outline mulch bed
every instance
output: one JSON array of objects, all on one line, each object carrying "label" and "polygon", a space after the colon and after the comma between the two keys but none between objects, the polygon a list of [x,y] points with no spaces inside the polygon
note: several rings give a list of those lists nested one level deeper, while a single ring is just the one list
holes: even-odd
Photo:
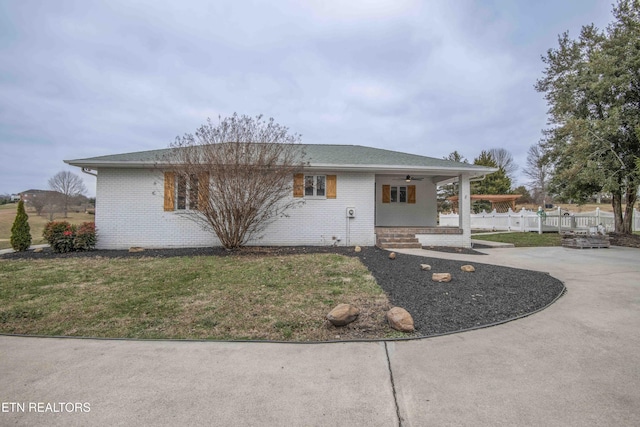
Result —
[{"label": "mulch bed", "polygon": [[[564,286],[560,281],[545,273],[477,263],[473,262],[476,271],[472,273],[464,272],[459,268],[467,262],[398,254],[395,260],[390,260],[388,251],[372,247],[364,248],[357,254],[352,248],[338,247],[263,247],[259,248],[247,248],[232,252],[219,248],[204,248],[144,250],[138,253],[131,253],[125,250],[101,250],[61,254],[55,254],[48,248],[39,253],[31,251],[1,255],[0,259],[45,259],[79,257],[129,258],[189,256],[235,256],[280,255],[318,253],[334,253],[359,257],[389,297],[392,305],[403,307],[411,313],[415,323],[417,336],[430,336],[490,325],[534,312],[547,306],[562,294]],[[448,283],[432,282],[431,277],[434,272],[451,273],[452,281]],[[419,264],[431,264],[432,271],[422,271]]]},{"label": "mulch bed", "polygon": [[[463,272],[460,267],[470,262],[448,260],[401,254],[394,260],[388,259],[389,252],[375,248],[366,248],[361,254],[362,260],[388,295],[393,305],[401,306],[411,313],[417,330],[422,337],[453,332],[502,322],[534,312],[547,306],[560,296],[564,290],[562,282],[545,273],[471,262],[476,272]],[[432,273],[451,273],[453,281],[446,283],[432,282]],[[419,264],[429,264],[433,268],[429,271],[422,271]]]},{"label": "mulch bed", "polygon": [[640,248],[640,235],[633,234],[629,235],[630,234],[609,233],[610,240],[610,244],[616,246],[622,246],[627,247]]}]

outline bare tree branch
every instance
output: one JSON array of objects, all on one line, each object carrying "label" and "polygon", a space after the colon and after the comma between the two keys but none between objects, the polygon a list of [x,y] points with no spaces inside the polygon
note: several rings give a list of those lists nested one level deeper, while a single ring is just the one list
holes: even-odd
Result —
[{"label": "bare tree branch", "polygon": [[74,197],[85,194],[87,190],[81,178],[72,172],[66,171],[61,171],[49,179],[48,183],[51,190],[61,194],[64,215],[65,219],[68,215],[68,208],[70,200]]},{"label": "bare tree branch", "polygon": [[174,174],[176,183],[164,187],[176,192],[174,208],[214,233],[225,248],[234,249],[243,246],[251,239],[259,238],[269,224],[288,210],[301,203],[301,199],[293,198],[294,175],[302,170],[304,163],[304,152],[300,143],[300,134],[290,134],[288,128],[275,123],[273,119],[263,120],[262,116],[250,117],[235,114],[214,124],[210,119],[193,134],[186,134],[171,144],[172,150],[159,167]]},{"label": "bare tree branch", "polygon": [[542,205],[546,204],[547,190],[548,184],[551,174],[552,168],[549,161],[545,157],[544,152],[540,144],[535,144],[529,147],[526,162],[526,166],[523,170],[523,173],[530,178],[530,186],[534,194],[534,198],[536,202]]}]

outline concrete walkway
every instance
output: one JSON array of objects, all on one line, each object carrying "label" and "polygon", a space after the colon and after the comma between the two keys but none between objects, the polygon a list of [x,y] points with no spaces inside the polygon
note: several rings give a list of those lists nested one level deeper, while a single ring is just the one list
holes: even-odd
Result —
[{"label": "concrete walkway", "polygon": [[488,256],[439,253],[417,250],[420,255],[505,265],[547,271],[565,282],[569,292],[548,309],[527,318],[491,328],[412,342],[317,344],[263,344],[202,342],[148,342],[0,337],[0,425],[186,425],[255,426],[342,425],[369,426],[569,426],[640,426],[640,250],[620,248],[593,250],[575,250],[562,248],[486,249]]}]

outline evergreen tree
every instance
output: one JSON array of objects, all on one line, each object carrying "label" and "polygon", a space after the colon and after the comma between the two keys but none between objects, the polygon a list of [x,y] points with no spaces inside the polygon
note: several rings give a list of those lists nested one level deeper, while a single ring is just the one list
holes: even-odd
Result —
[{"label": "evergreen tree", "polygon": [[24,202],[20,200],[17,208],[17,212],[11,231],[10,243],[14,250],[19,251],[25,251],[30,247],[31,243],[30,227],[28,221],[28,216],[26,213],[24,206]]},{"label": "evergreen tree", "polygon": [[543,78],[537,81],[536,89],[544,94],[549,106],[550,129],[546,130],[543,146],[554,168],[554,175],[550,183],[550,190],[564,197],[583,202],[598,193],[610,193],[612,197],[616,232],[631,234],[633,210],[637,198],[640,175],[634,165],[640,153],[640,0],[619,0],[613,9],[614,21],[602,32],[593,25],[583,26],[578,39],[571,39],[566,32],[559,36],[557,48],[549,50],[543,60],[546,65]]},{"label": "evergreen tree", "polygon": [[478,157],[474,159],[474,165],[480,165],[498,168],[498,171],[491,174],[487,175],[485,179],[478,181],[472,183],[471,190],[471,194],[510,194],[511,184],[511,180],[507,175],[503,167],[498,165],[490,152],[483,150]]}]

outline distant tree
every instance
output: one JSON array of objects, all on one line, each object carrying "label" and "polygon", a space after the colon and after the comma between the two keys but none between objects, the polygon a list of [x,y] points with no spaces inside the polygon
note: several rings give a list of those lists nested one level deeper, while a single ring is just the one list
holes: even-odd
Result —
[{"label": "distant tree", "polygon": [[468,160],[456,150],[452,152],[447,156],[442,158],[445,160],[455,161],[457,162],[468,163]]},{"label": "distant tree", "polygon": [[[473,164],[498,168],[498,171],[487,175],[482,179],[475,181],[471,183],[471,194],[510,194],[511,180],[502,168],[498,166],[495,160],[488,151],[483,150],[477,158],[475,158]],[[491,208],[491,204],[483,200],[478,200],[472,203],[472,209],[476,212],[483,210],[489,211]]]},{"label": "distant tree", "polygon": [[522,204],[526,204],[535,203],[533,198],[529,191],[528,191],[526,187],[521,185],[513,190],[513,194],[518,194],[522,196],[515,202]]},{"label": "distant tree", "polygon": [[496,166],[502,169],[512,182],[515,178],[515,174],[519,168],[519,167],[515,162],[512,155],[509,151],[504,148],[491,148],[488,152],[495,162]]},{"label": "distant tree", "polygon": [[30,227],[28,221],[28,216],[26,213],[24,206],[24,202],[20,200],[17,207],[17,213],[11,230],[10,243],[12,247],[15,251],[25,251],[30,247],[31,243]]},{"label": "distant tree", "polygon": [[640,156],[640,45],[640,0],[619,0],[613,8],[614,22],[608,25],[605,32],[598,30],[593,24],[583,27],[577,40],[571,39],[566,31],[558,37],[558,48],[549,50],[542,59],[546,66],[543,77],[537,81],[536,89],[544,94],[550,108],[548,114],[551,128],[545,131],[544,146],[554,166],[550,189],[564,197],[583,202],[600,192],[611,193],[616,233],[631,233],[633,210],[636,201],[640,175],[635,166],[635,159]]},{"label": "distant tree", "polygon": [[504,169],[500,167],[492,156],[488,151],[483,150],[478,157],[474,159],[474,165],[480,165],[498,168],[498,171],[491,174],[487,175],[485,179],[473,182],[472,185],[472,194],[510,194],[511,180],[507,175]]},{"label": "distant tree", "polygon": [[[452,209],[452,204],[447,199],[452,196],[456,195],[458,192],[456,182],[447,184],[437,187],[437,200],[438,212],[448,211]],[[443,159],[446,160],[464,163],[468,163],[468,160],[456,150],[451,153],[447,156],[444,156]]]},{"label": "distant tree", "polygon": [[302,171],[304,154],[298,134],[290,134],[288,128],[275,123],[273,119],[265,121],[261,116],[251,117],[234,114],[214,124],[210,119],[193,134],[187,134],[177,138],[167,159],[160,165],[165,171],[165,190],[175,194],[175,200],[169,199],[167,209],[179,209],[188,218],[200,223],[205,229],[213,232],[226,249],[235,249],[245,245],[251,238],[259,238],[268,225],[279,216],[285,215],[288,210],[301,202],[302,198],[291,197],[299,191],[303,192],[310,187],[313,191],[328,190],[329,183],[313,176],[310,183],[293,177]]},{"label": "distant tree", "polygon": [[61,199],[62,209],[65,219],[68,215],[68,210],[70,203],[73,198],[86,193],[86,188],[81,178],[72,172],[66,171],[61,171],[49,179],[49,186],[52,191],[55,191],[61,194]]},{"label": "distant tree", "polygon": [[526,162],[526,166],[523,170],[523,172],[530,180],[529,185],[534,195],[534,202],[544,206],[546,203],[548,184],[551,176],[552,168],[549,160],[544,154],[543,147],[539,144],[535,144],[529,147]]}]

